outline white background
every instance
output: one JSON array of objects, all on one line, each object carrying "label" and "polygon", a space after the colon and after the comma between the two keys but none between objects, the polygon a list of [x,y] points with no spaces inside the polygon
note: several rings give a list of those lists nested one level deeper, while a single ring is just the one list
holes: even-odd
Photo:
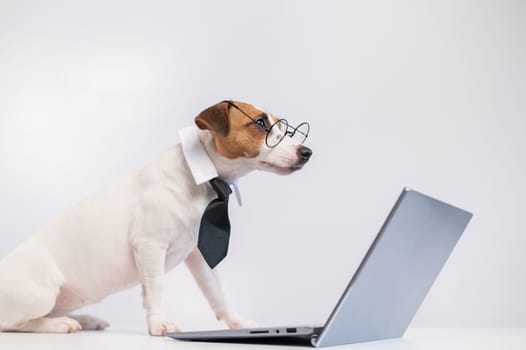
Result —
[{"label": "white background", "polygon": [[[178,142],[177,129],[190,124],[197,113],[225,97],[248,101],[295,122],[311,121],[312,129],[308,144],[315,152],[309,165],[289,178],[256,172],[243,180],[244,208],[231,204],[233,230],[230,253],[220,268],[230,300],[243,315],[262,324],[323,323],[405,184],[474,212],[475,216],[414,320],[417,325],[526,326],[526,241],[523,223],[526,191],[526,4],[522,1],[170,1],[33,1],[3,0],[0,4],[0,258],[59,212],[116,178],[141,168],[162,150]],[[166,275],[167,312],[184,329],[220,327],[183,265]],[[145,328],[139,288],[132,288],[85,309],[119,327]]]}]

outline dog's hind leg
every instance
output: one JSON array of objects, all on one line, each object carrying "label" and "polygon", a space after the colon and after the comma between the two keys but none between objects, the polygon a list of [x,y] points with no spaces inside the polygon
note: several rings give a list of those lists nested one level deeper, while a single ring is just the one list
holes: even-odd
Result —
[{"label": "dog's hind leg", "polygon": [[40,318],[34,319],[15,325],[14,327],[8,328],[4,331],[23,332],[55,333],[74,333],[82,329],[80,323],[74,319],[67,317],[42,317]]},{"label": "dog's hind leg", "polygon": [[47,316],[55,305],[56,291],[44,289],[37,285],[28,281],[16,281],[0,278],[0,331],[27,332],[64,333],[71,333],[80,330],[81,326],[79,322],[69,317],[49,317]]},{"label": "dog's hind leg", "polygon": [[0,331],[68,333],[77,331],[81,328],[78,321],[65,317],[48,317],[55,305],[62,281],[62,276],[56,267],[52,259],[42,250],[30,245],[25,245],[20,247],[1,261],[0,266]]}]

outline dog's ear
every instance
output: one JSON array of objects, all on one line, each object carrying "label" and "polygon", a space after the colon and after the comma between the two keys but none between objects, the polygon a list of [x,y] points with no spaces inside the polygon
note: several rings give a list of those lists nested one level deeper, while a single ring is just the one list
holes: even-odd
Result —
[{"label": "dog's ear", "polygon": [[199,129],[212,131],[226,137],[229,133],[229,111],[230,105],[225,102],[221,102],[206,109],[199,114],[195,119],[195,123]]}]

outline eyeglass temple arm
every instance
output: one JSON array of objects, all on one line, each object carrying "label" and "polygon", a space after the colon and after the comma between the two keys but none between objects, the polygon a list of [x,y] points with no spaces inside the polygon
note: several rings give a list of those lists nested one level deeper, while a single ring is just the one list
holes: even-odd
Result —
[{"label": "eyeglass temple arm", "polygon": [[[240,111],[243,114],[254,122],[256,121],[251,117],[239,107],[234,103],[230,100],[223,100],[222,103],[226,103]],[[298,131],[298,127],[304,124],[308,125],[310,129],[310,124],[307,122],[303,122],[295,128],[291,135],[291,137],[297,132],[305,136],[306,137],[308,137],[308,133],[305,133],[299,130]],[[266,128],[265,131],[266,129],[267,132],[271,130]],[[280,121],[279,119],[276,123]],[[289,125],[288,123],[287,121],[287,125]]]}]

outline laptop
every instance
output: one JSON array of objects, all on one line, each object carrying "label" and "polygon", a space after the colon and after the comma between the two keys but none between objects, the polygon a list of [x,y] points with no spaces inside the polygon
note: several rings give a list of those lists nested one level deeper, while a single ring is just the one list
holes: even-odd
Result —
[{"label": "laptop", "polygon": [[322,347],[402,337],[418,309],[472,217],[471,213],[405,187],[351,280],[333,310],[325,324],[321,326],[293,326],[230,330],[224,330],[168,333],[169,337],[181,340],[248,343],[293,344],[306,344],[316,347]]}]

